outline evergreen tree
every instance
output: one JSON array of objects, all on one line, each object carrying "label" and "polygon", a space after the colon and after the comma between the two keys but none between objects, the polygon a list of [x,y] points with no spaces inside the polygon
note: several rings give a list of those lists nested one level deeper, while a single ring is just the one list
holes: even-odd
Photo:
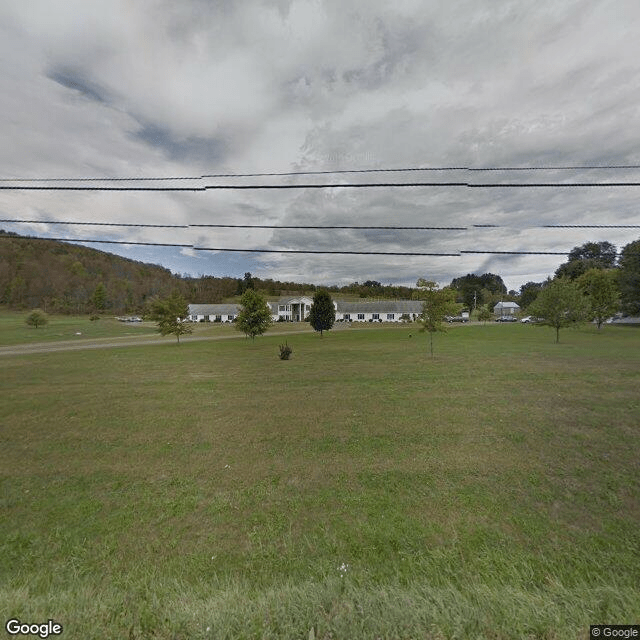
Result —
[{"label": "evergreen tree", "polygon": [[324,331],[330,330],[333,326],[335,321],[335,310],[331,296],[326,290],[320,290],[314,295],[309,317],[309,322],[315,331],[319,331],[322,337]]}]

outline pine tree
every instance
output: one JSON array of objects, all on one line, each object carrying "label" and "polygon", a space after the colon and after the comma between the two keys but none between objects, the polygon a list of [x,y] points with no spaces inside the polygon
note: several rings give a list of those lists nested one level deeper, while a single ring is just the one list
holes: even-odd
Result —
[{"label": "pine tree", "polygon": [[320,290],[314,296],[309,316],[309,322],[315,331],[320,331],[321,337],[324,331],[330,330],[333,326],[335,321],[335,310],[332,299],[329,293],[324,290]]}]

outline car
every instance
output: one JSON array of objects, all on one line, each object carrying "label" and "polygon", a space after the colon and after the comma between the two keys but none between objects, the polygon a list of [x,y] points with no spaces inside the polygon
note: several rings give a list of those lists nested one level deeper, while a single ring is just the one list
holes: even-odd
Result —
[{"label": "car", "polygon": [[501,316],[495,319],[496,322],[517,322],[517,318],[513,316],[512,316],[504,315],[506,316]]},{"label": "car", "polygon": [[525,316],[527,317],[523,317],[520,321],[522,323],[534,323],[538,320],[533,316]]},{"label": "car", "polygon": [[456,322],[465,323],[469,321],[469,318],[464,316],[446,316],[445,318],[447,322],[452,323]]}]

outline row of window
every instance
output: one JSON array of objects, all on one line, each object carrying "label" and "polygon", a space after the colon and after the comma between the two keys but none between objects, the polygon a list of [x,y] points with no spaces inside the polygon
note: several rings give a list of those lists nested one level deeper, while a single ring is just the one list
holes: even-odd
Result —
[{"label": "row of window", "polygon": [[[394,320],[396,315],[392,313],[388,313],[385,318],[388,320]],[[357,320],[365,320],[365,313],[357,313]],[[380,320],[380,314],[376,313],[371,315],[373,320]],[[343,317],[344,320],[351,320],[351,314],[344,314]]]}]

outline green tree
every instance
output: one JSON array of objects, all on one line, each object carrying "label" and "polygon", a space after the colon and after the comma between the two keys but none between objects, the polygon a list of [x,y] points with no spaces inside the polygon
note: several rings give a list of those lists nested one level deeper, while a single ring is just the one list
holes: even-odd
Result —
[{"label": "green tree", "polygon": [[478,314],[478,320],[486,323],[486,321],[490,320],[493,316],[492,312],[485,306],[484,306],[479,309]]},{"label": "green tree", "polygon": [[619,303],[619,293],[617,283],[617,273],[613,270],[591,269],[578,278],[577,283],[586,296],[589,304],[589,318],[595,321],[599,330],[605,320],[615,314],[618,309]]},{"label": "green tree", "polygon": [[238,284],[236,292],[239,295],[243,295],[248,289],[255,290],[255,283],[251,273],[249,272],[245,272],[243,281],[238,279]]},{"label": "green tree", "polygon": [[456,291],[453,289],[439,289],[437,283],[423,279],[419,279],[417,283],[418,291],[414,293],[414,298],[423,301],[423,306],[421,318],[422,325],[421,332],[428,332],[430,335],[430,349],[431,357],[433,357],[433,337],[434,333],[439,331],[446,332],[446,328],[443,321],[447,315],[456,316],[461,306],[455,302],[456,298]]},{"label": "green tree", "polygon": [[544,282],[533,282],[531,281],[521,285],[518,299],[518,303],[521,308],[525,309],[533,302],[544,285]]},{"label": "green tree", "polygon": [[96,286],[90,301],[95,311],[103,311],[106,307],[106,288],[103,282],[99,282]]},{"label": "green tree", "polygon": [[153,299],[150,304],[150,318],[158,323],[157,331],[163,336],[172,334],[176,336],[179,345],[180,336],[192,333],[192,329],[188,324],[182,321],[188,316],[188,305],[182,296],[178,292],[174,292],[167,298],[161,299],[159,298]]},{"label": "green tree", "polygon": [[315,331],[319,331],[322,337],[324,331],[328,331],[333,327],[335,320],[335,310],[331,296],[326,290],[321,290],[315,293],[311,307],[309,317],[309,322]]},{"label": "green tree", "polygon": [[236,328],[244,333],[254,339],[256,335],[263,335],[272,323],[271,311],[264,297],[253,289],[247,289],[242,296],[240,302],[241,308],[236,321]]},{"label": "green tree", "polygon": [[37,327],[46,325],[48,322],[48,317],[46,313],[39,309],[33,309],[26,318],[25,321],[27,325]]},{"label": "green tree", "polygon": [[591,269],[609,269],[615,266],[617,255],[616,247],[605,240],[604,242],[588,242],[583,245],[573,248],[568,255],[568,261],[560,266],[555,273],[556,278],[563,277],[567,277],[572,280],[577,279],[587,271]]},{"label": "green tree", "polygon": [[529,307],[530,312],[540,318],[539,323],[556,329],[556,343],[558,343],[560,329],[581,323],[588,315],[588,303],[578,285],[567,277],[550,280],[540,292],[535,300]]},{"label": "green tree", "polygon": [[632,315],[640,314],[640,239],[625,246],[622,250],[619,263],[619,285],[621,297],[621,303],[622,311],[627,314]]}]

